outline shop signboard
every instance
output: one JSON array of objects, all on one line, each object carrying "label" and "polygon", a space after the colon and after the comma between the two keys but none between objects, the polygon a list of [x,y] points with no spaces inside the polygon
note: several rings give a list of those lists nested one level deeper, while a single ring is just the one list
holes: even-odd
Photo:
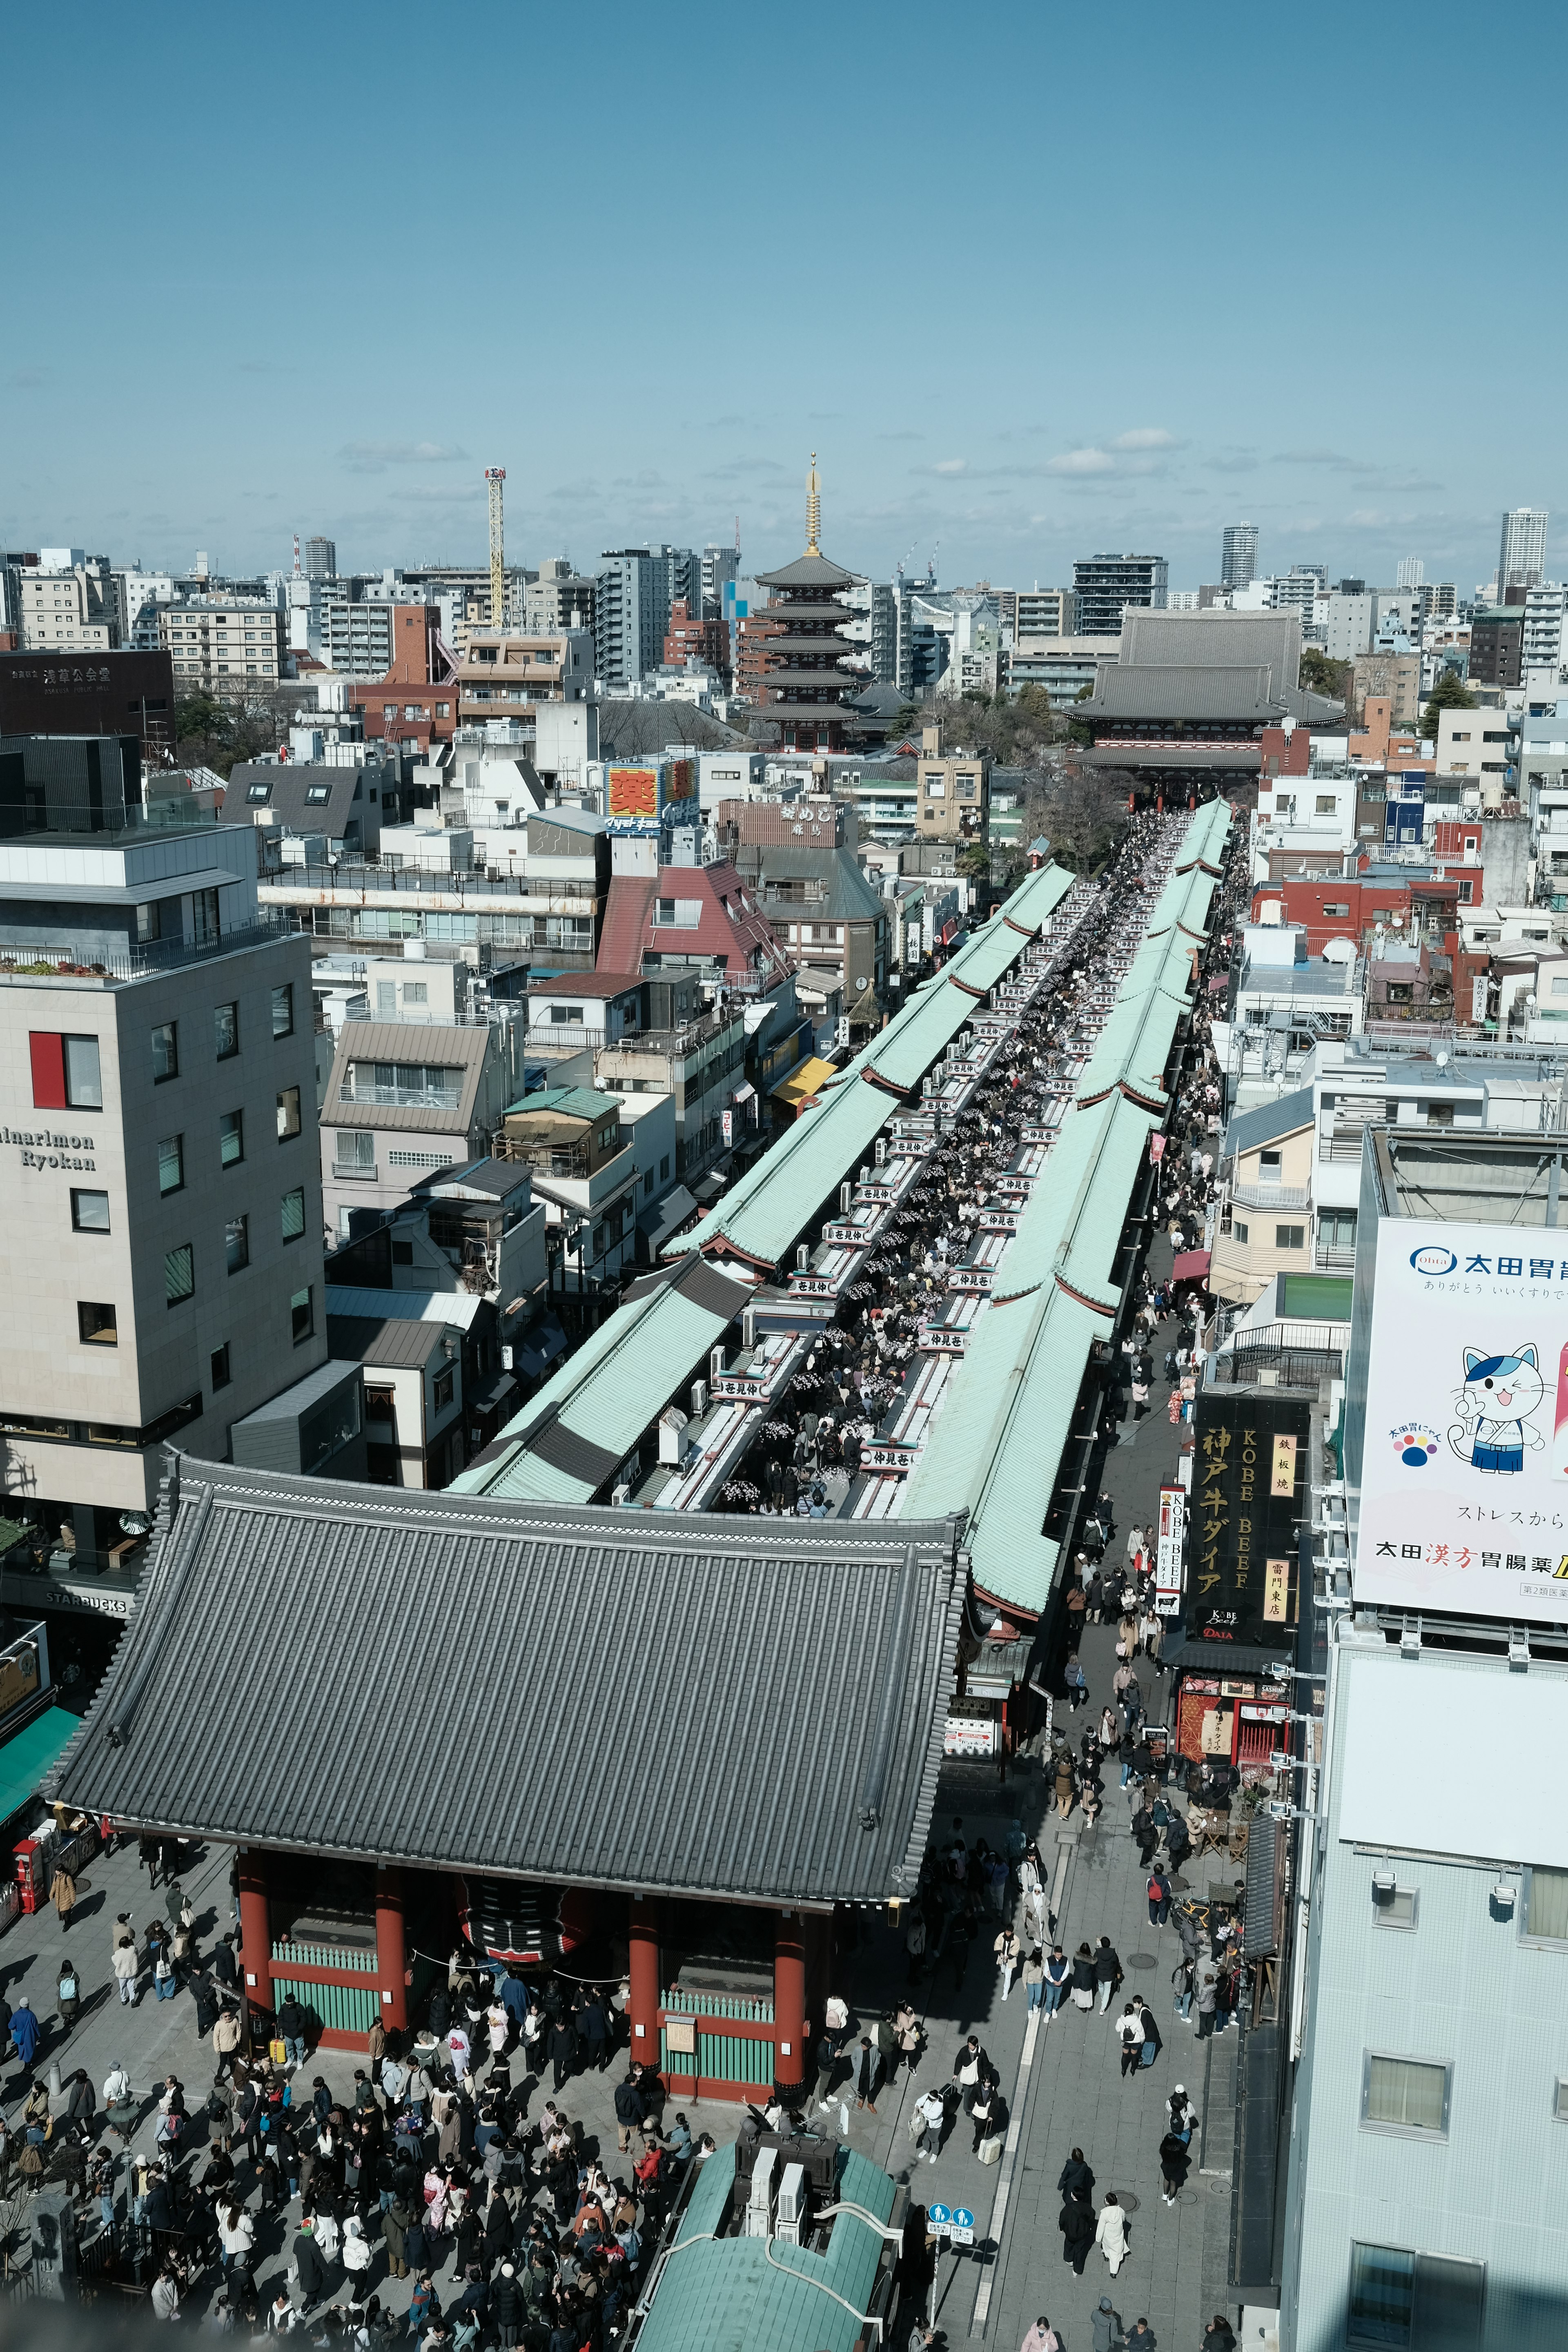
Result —
[{"label": "shop signboard", "polygon": [[1385,1218],[1379,1225],[1354,1586],[1356,1601],[1418,1611],[1556,1622],[1568,1617],[1568,1235],[1528,1227]]},{"label": "shop signboard", "polygon": [[1186,1517],[1186,1493],[1181,1485],[1164,1485],[1161,1487],[1155,1563],[1155,1612],[1162,1617],[1174,1617],[1179,1613],[1183,1584],[1183,1560]]},{"label": "shop signboard", "polygon": [[659,810],[659,773],[657,765],[640,766],[612,766],[608,772],[608,815],[613,818],[625,816],[657,817]]},{"label": "shop signboard", "polygon": [[1189,1570],[1186,1580],[1185,1622],[1188,1637],[1215,1645],[1287,1651],[1293,1646],[1299,1611],[1299,1524],[1304,1510],[1310,1408],[1305,1397],[1205,1388],[1196,1395]]}]

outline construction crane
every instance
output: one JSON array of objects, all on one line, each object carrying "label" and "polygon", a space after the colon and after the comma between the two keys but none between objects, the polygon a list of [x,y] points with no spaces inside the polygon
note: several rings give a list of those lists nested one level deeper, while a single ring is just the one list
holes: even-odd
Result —
[{"label": "construction crane", "polygon": [[503,520],[503,500],[504,467],[489,467],[484,472],[489,490],[489,515],[491,626],[501,630],[506,625]]}]

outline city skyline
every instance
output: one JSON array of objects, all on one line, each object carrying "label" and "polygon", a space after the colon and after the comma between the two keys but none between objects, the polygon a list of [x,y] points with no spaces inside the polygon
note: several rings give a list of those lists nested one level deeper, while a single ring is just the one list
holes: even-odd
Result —
[{"label": "city skyline", "polygon": [[[1384,581],[1410,550],[1465,592],[1490,575],[1501,511],[1568,500],[1546,393],[1524,387],[1500,446],[1457,423],[1492,389],[1485,340],[1455,350],[1441,404],[1369,402],[1364,373],[1320,336],[1309,371],[1280,320],[1279,215],[1212,188],[1212,124],[1270,119],[1287,52],[1276,33],[1193,50],[1182,28],[1146,7],[1118,64],[1116,141],[1144,162],[1122,184],[1100,173],[1100,107],[1053,111],[1049,172],[1094,195],[1100,255],[1076,282],[1013,226],[1041,170],[1037,89],[1094,77],[1100,55],[1089,24],[1005,15],[1010,70],[950,52],[939,148],[942,185],[980,192],[921,207],[906,249],[825,278],[807,234],[755,278],[755,215],[816,184],[853,245],[857,184],[907,165],[936,11],[921,9],[895,46],[879,16],[836,21],[831,56],[785,55],[713,12],[689,11],[662,46],[626,11],[586,62],[568,26],[479,9],[464,34],[502,92],[520,78],[591,95],[593,169],[573,173],[572,202],[541,216],[522,157],[502,152],[476,204],[466,163],[480,117],[471,82],[408,70],[423,23],[401,9],[310,21],[307,68],[287,9],[268,48],[221,26],[193,44],[178,13],[150,26],[109,19],[69,68],[50,19],[17,27],[12,80],[40,152],[101,149],[134,121],[132,196],[107,211],[93,183],[24,174],[13,205],[13,361],[0,372],[0,421],[12,458],[0,504],[6,544],[87,542],[150,566],[187,565],[198,546],[228,572],[288,566],[293,532],[335,538],[344,569],[484,556],[484,466],[508,467],[508,552],[528,562],[652,539],[695,545],[741,535],[749,569],[798,553],[807,454],[819,451],[826,546],[876,577],[935,562],[940,579],[1062,582],[1076,557],[1121,550],[1164,553],[1175,587],[1216,577],[1222,529],[1240,510],[1258,524],[1260,570],[1307,561]],[[1505,127],[1502,96],[1466,89],[1383,26],[1355,26],[1362,71],[1320,121],[1313,253],[1352,252],[1364,221],[1363,181],[1337,167],[1367,154],[1393,79],[1433,142]],[[622,198],[638,146],[662,142],[675,105],[715,210],[703,281],[627,243]],[[1542,67],[1505,117],[1524,197],[1550,172],[1551,139],[1530,136],[1563,29],[1537,11]],[[1446,267],[1460,280],[1496,258],[1464,209],[1445,226]],[[219,162],[193,172],[189,142],[155,130],[171,100],[177,122],[224,126]],[[236,243],[233,192],[273,200],[256,236]],[[1558,309],[1547,305],[1532,386],[1553,381]],[[351,218],[361,226],[345,278],[323,267]],[[1118,291],[1109,312],[1089,303],[1108,256]],[[364,232],[380,191],[388,235]]]}]

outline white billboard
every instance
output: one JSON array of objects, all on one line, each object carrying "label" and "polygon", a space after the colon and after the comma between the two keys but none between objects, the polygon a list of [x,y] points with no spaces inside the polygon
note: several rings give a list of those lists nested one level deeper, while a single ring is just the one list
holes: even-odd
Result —
[{"label": "white billboard", "polygon": [[1568,1620],[1568,1234],[1509,1226],[1384,1219],[1379,1229],[1354,1590],[1357,1601],[1416,1611],[1478,1614],[1500,1620]]}]

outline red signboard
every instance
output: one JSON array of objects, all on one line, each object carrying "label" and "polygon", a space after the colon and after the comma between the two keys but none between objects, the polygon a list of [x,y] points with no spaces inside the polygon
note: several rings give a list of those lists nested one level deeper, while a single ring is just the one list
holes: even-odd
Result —
[{"label": "red signboard", "polygon": [[608,814],[611,817],[625,816],[657,817],[658,813],[658,770],[650,766],[611,767],[608,777]]}]

